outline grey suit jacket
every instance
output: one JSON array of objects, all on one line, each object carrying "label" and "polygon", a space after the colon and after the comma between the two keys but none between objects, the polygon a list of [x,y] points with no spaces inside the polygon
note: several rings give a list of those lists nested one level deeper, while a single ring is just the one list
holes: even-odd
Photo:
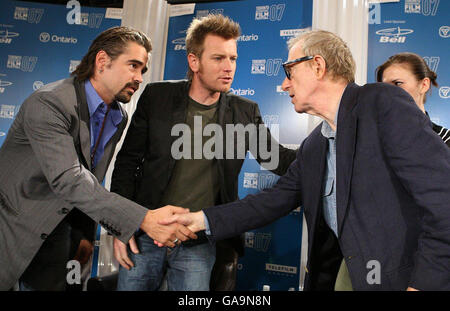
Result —
[{"label": "grey suit jacket", "polygon": [[83,87],[73,78],[50,83],[35,92],[24,102],[0,150],[0,268],[0,290],[7,290],[12,287],[28,265],[46,238],[73,208],[77,208],[99,223],[107,230],[124,242],[128,241],[141,224],[146,213],[147,209],[114,193],[108,191],[97,181],[102,179],[113,154],[113,148],[120,137],[126,124],[126,120],[120,125],[115,135],[105,147],[105,154],[98,164],[94,176],[90,171],[90,138],[89,115]]}]

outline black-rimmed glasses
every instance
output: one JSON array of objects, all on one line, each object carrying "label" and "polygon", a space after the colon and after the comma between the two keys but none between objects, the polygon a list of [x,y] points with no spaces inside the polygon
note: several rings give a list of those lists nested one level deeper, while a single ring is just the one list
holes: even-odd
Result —
[{"label": "black-rimmed glasses", "polygon": [[282,64],[284,70],[286,75],[287,79],[291,80],[291,67],[295,64],[299,63],[313,59],[313,56],[305,56],[303,57],[289,61],[286,62]]}]

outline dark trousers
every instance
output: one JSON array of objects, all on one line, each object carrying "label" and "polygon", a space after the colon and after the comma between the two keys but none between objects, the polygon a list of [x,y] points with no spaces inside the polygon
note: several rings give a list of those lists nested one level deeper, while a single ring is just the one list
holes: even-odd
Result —
[{"label": "dark trousers", "polygon": [[238,259],[239,255],[233,246],[222,241],[218,241],[216,244],[216,260],[211,274],[210,285],[210,291],[233,291],[236,286],[236,280]]},{"label": "dark trousers", "polygon": [[342,255],[338,241],[338,240],[332,231],[325,222],[321,214],[317,226],[315,236],[313,243],[310,261],[310,271],[307,276],[308,278],[307,286],[305,283],[305,290],[312,291],[334,291],[336,280],[342,259]]}]

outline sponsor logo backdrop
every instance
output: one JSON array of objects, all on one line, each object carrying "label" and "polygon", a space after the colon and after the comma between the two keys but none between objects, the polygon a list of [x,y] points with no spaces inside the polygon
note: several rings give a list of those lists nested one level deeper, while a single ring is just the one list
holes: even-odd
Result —
[{"label": "sponsor logo backdrop", "polygon": [[[285,75],[281,65],[287,58],[288,51],[286,43],[288,39],[303,31],[309,30],[312,23],[312,0],[283,0],[248,1],[207,3],[197,4],[193,14],[170,17],[164,80],[185,78],[187,70],[185,43],[186,29],[194,17],[201,17],[211,13],[221,13],[240,23],[242,34],[238,40],[238,54],[237,69],[231,92],[255,101],[259,104],[264,121],[281,143],[295,149],[307,135],[307,117],[295,113],[289,97],[281,88]],[[271,290],[290,290],[299,288],[300,257],[302,226],[302,211],[298,209],[288,215],[268,226],[245,233],[245,256],[239,260],[237,290],[262,290],[264,285],[269,285]],[[239,177],[239,196],[242,198],[249,194],[256,193],[275,184],[279,177],[261,168],[257,162],[250,155],[245,161]]]},{"label": "sponsor logo backdrop", "polygon": [[11,125],[23,101],[33,92],[48,83],[61,79],[67,78],[79,63],[82,57],[87,51],[93,39],[101,32],[111,27],[120,25],[121,19],[105,18],[106,8],[81,7],[78,15],[74,4],[64,5],[54,5],[20,1],[2,0],[0,15],[0,145],[2,144]]},{"label": "sponsor logo backdrop", "polygon": [[431,94],[427,94],[427,100],[425,107],[432,121],[439,125],[450,128],[450,59],[449,55],[450,45],[450,22],[449,18],[450,6],[450,1],[442,0],[401,0],[397,3],[380,3],[380,24],[369,24],[368,69],[368,82],[376,82],[375,69],[387,60],[389,56],[402,52],[414,52],[423,57],[431,69],[437,73],[439,87],[432,87]]}]

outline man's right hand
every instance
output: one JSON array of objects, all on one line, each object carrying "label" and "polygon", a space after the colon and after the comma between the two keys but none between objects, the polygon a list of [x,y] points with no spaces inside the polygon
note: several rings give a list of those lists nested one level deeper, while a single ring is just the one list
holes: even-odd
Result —
[{"label": "man's right hand", "polygon": [[177,223],[186,227],[193,232],[197,232],[206,229],[206,227],[204,219],[204,215],[203,211],[199,211],[192,213],[179,213],[168,218],[159,221],[158,223],[162,225],[168,225],[172,224]]},{"label": "man's right hand", "polygon": [[157,209],[148,211],[140,228],[144,231],[153,239],[165,245],[165,246],[174,247],[178,241],[185,241],[189,239],[197,239],[197,235],[183,225],[178,223],[173,223],[165,225],[160,224],[159,221],[167,219],[176,214],[185,214],[189,213],[189,209],[185,209],[180,207],[168,205]]}]

